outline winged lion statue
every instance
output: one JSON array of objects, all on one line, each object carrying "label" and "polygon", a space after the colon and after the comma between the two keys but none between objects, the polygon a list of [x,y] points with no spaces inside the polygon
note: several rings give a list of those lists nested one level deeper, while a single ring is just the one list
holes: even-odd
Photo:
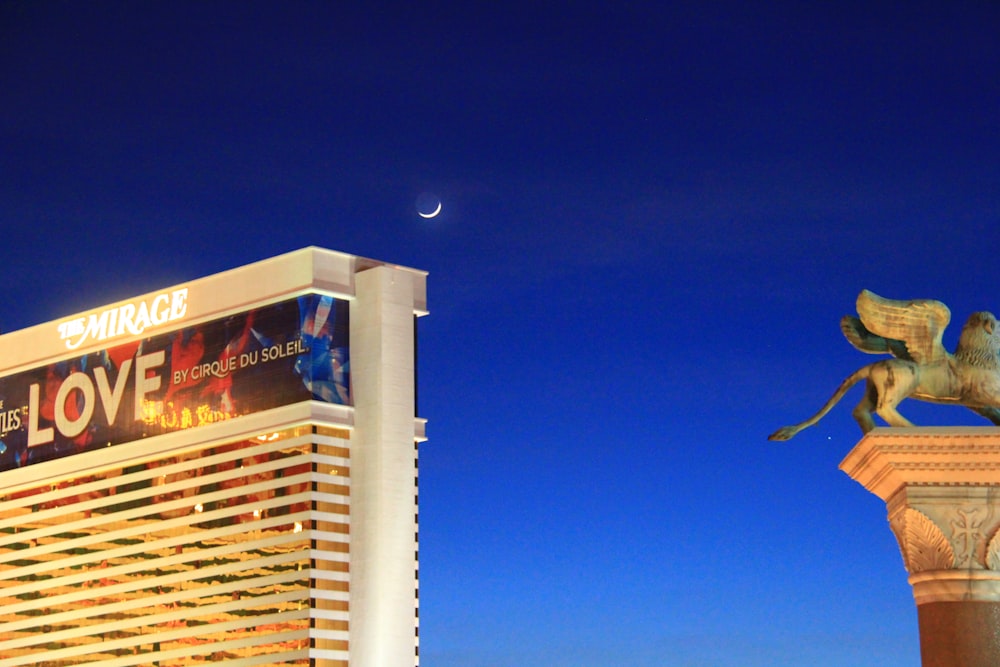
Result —
[{"label": "winged lion statue", "polygon": [[893,358],[879,361],[861,368],[845,379],[827,403],[812,417],[800,423],[781,428],[769,436],[769,440],[788,440],[804,429],[815,424],[831,410],[851,387],[862,380],[866,381],[866,392],[852,414],[865,434],[876,426],[872,415],[877,415],[891,426],[913,426],[896,408],[906,397],[936,403],[963,405],[1000,426],[1000,329],[995,316],[988,312],[974,312],[964,325],[954,354],[948,353],[942,342],[942,336],[950,320],[950,312],[946,304],[933,300],[892,301],[864,289],[857,299],[858,318],[850,315],[841,318],[841,330],[850,343],[863,352],[875,354],[891,354]]}]

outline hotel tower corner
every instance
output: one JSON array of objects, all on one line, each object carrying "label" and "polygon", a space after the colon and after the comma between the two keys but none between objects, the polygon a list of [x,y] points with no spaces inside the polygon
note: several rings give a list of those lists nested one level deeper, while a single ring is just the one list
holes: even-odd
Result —
[{"label": "hotel tower corner", "polygon": [[424,422],[416,413],[416,317],[426,313],[426,273],[338,252],[309,248],[0,336],[0,667],[255,665],[300,665],[314,667],[375,667],[419,664],[417,444],[424,440]]}]

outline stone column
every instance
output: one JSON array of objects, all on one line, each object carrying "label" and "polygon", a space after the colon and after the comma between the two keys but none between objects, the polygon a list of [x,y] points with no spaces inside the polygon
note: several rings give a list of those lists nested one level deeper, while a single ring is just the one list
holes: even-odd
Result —
[{"label": "stone column", "polygon": [[917,606],[923,667],[993,667],[1000,664],[1000,476],[1000,429],[989,427],[934,427],[926,428],[877,428],[865,436],[841,463],[840,469],[886,502],[890,527],[897,538]]}]

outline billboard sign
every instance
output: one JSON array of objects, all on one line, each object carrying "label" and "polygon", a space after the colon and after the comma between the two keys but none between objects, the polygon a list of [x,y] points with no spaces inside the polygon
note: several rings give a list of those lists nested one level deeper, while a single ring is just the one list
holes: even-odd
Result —
[{"label": "billboard sign", "polygon": [[88,340],[104,341],[110,338],[126,335],[141,335],[147,327],[160,325],[181,319],[186,315],[187,307],[188,288],[181,288],[168,293],[156,294],[148,300],[139,300],[70,320],[63,321],[58,326],[60,338],[64,341],[67,349],[75,350]]},{"label": "billboard sign", "polygon": [[[0,378],[0,471],[219,421],[306,400],[350,405],[349,302],[324,295],[309,294],[216,320],[166,332]],[[148,325],[165,323],[183,317],[186,306],[186,289],[157,295],[133,308],[119,307],[60,324],[67,347],[73,349],[89,338],[96,341],[141,331]]]}]

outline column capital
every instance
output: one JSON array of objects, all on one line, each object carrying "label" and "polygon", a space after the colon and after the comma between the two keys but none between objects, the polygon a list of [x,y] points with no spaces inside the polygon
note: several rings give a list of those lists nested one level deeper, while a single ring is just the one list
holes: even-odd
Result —
[{"label": "column capital", "polygon": [[839,468],[886,503],[890,526],[897,539],[918,607],[931,602],[1000,601],[1000,433],[1000,429],[993,427],[877,428],[865,435],[841,463]]},{"label": "column capital", "polygon": [[892,495],[905,486],[920,485],[1000,486],[1000,427],[883,427],[874,429],[864,436],[840,464],[840,469],[887,503]]}]

